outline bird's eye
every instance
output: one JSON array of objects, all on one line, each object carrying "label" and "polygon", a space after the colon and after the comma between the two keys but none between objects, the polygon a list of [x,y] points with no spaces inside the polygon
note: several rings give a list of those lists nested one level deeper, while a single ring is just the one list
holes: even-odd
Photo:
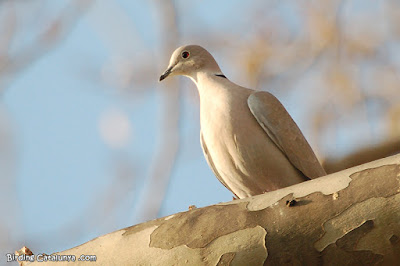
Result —
[{"label": "bird's eye", "polygon": [[181,58],[187,59],[190,55],[191,54],[187,51],[183,51],[181,55],[183,57]]}]

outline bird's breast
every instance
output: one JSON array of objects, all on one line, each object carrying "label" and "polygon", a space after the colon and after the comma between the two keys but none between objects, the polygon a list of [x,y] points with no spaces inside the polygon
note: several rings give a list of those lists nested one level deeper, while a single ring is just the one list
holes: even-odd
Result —
[{"label": "bird's breast", "polygon": [[215,98],[201,99],[200,112],[200,117],[201,129],[204,141],[207,146],[209,154],[217,171],[221,177],[233,192],[241,198],[258,194],[294,184],[302,181],[302,175],[296,170],[283,153],[268,136],[259,124],[250,111],[247,104],[247,99],[248,95],[236,95],[236,98]]},{"label": "bird's breast", "polygon": [[234,102],[220,101],[219,104],[210,104],[205,106],[201,106],[200,116],[201,129],[203,137],[216,168],[222,177],[235,179],[227,182],[241,182],[254,174],[254,170],[257,170],[259,174],[266,176],[266,168],[262,166],[268,162],[268,150],[276,149],[276,147],[271,141],[257,122],[251,113],[247,105],[247,97],[240,102]]}]

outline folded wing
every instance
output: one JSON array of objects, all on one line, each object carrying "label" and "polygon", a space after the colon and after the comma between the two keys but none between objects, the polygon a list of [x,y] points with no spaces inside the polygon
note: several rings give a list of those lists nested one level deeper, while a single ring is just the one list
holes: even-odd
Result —
[{"label": "folded wing", "polygon": [[250,94],[248,101],[248,105],[252,113],[260,125],[272,140],[287,157],[292,164],[306,176],[311,179],[326,175],[325,171],[321,165],[309,144],[298,127],[284,107],[275,96],[267,92],[261,91]]}]

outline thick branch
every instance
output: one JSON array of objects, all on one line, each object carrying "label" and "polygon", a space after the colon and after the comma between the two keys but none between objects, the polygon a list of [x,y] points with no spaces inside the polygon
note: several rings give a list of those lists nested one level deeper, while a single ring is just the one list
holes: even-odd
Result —
[{"label": "thick branch", "polygon": [[400,154],[296,185],[254,197],[187,211],[120,230],[95,239],[75,248],[58,253],[62,255],[75,255],[78,261],[80,254],[97,255],[97,261],[104,265],[181,265],[211,265],[235,263],[242,265],[269,265],[294,264],[315,265],[328,263],[332,265],[375,264],[399,264],[400,258]]}]

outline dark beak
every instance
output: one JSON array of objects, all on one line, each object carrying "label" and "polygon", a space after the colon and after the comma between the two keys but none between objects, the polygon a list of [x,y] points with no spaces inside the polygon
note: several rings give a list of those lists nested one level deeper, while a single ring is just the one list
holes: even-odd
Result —
[{"label": "dark beak", "polygon": [[172,67],[170,67],[160,76],[159,80],[160,82],[166,78],[171,73]]}]

